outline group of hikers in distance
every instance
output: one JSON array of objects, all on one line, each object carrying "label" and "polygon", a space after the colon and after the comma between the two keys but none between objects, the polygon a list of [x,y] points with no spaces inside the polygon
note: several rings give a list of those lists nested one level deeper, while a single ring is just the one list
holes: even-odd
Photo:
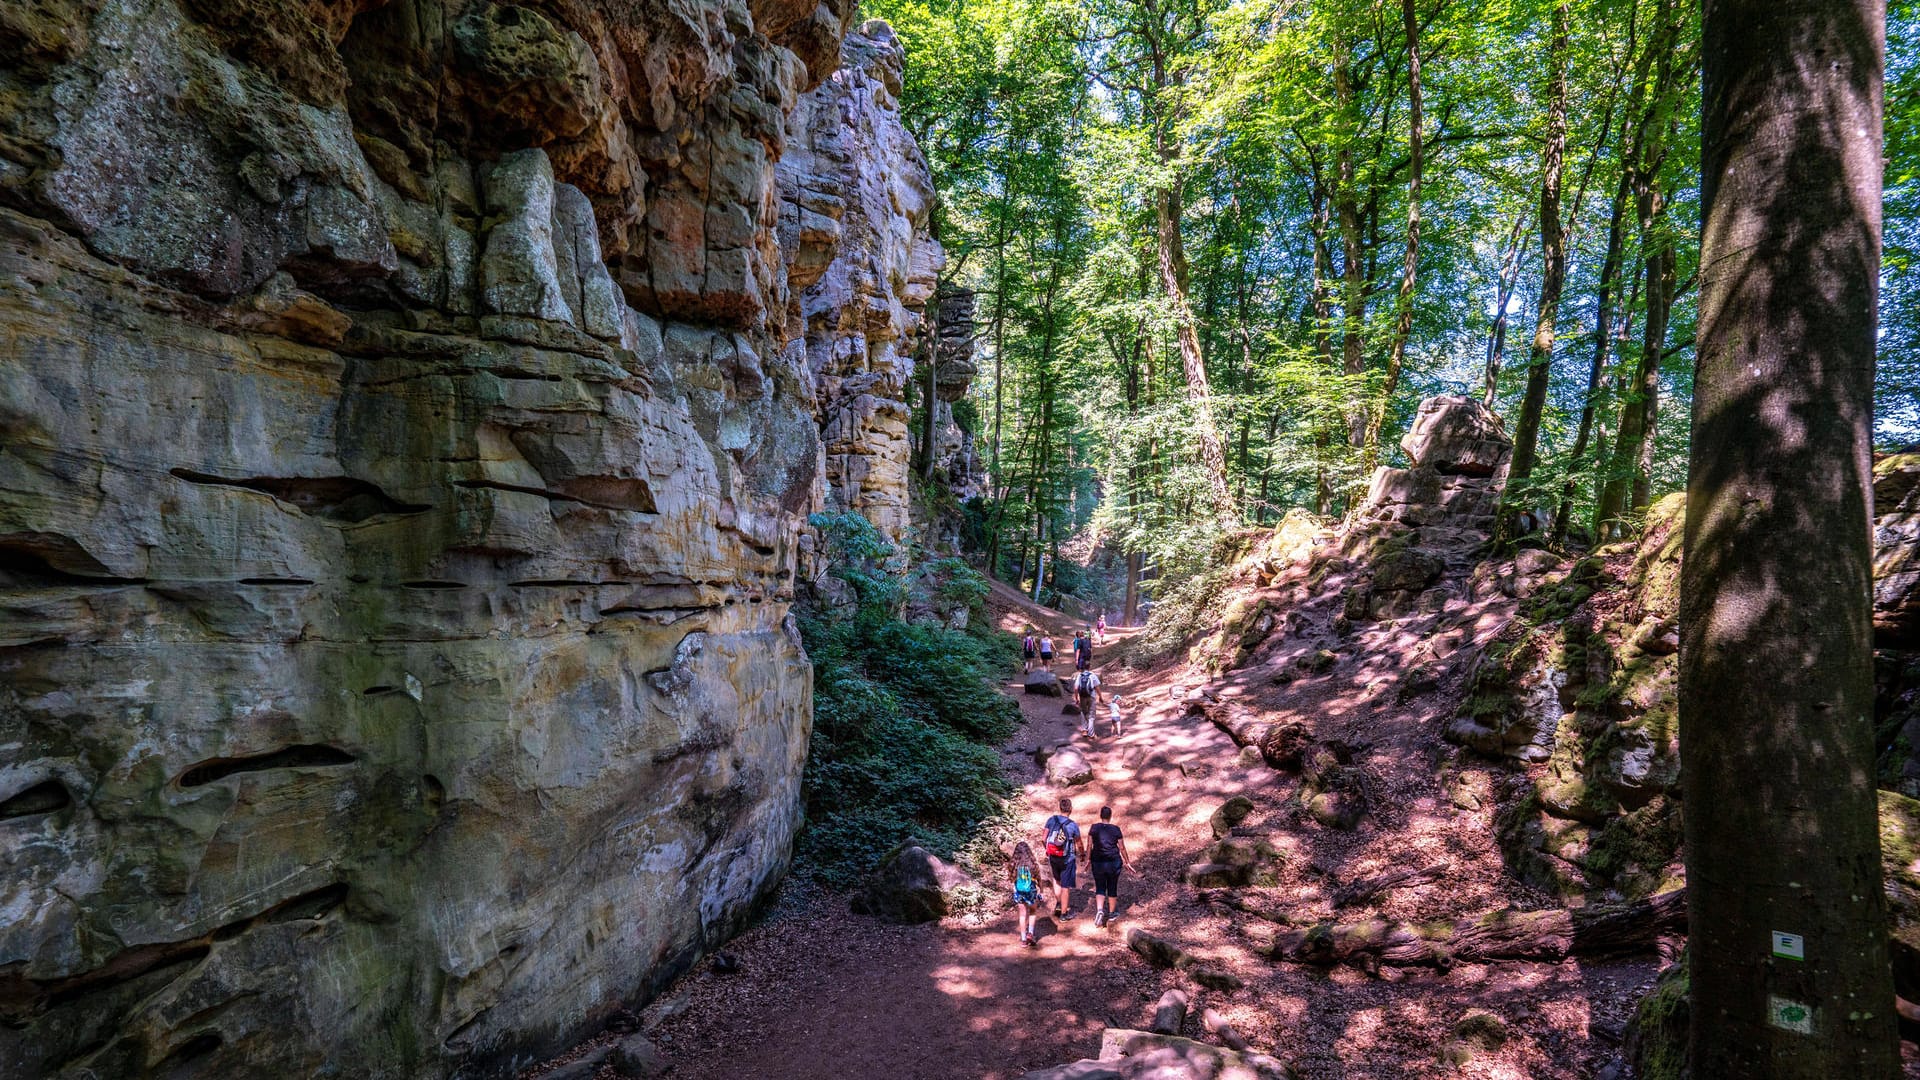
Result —
[{"label": "group of hikers in distance", "polygon": [[[1095,926],[1105,928],[1114,916],[1119,876],[1133,866],[1120,828],[1112,823],[1113,812],[1110,806],[1100,807],[1100,822],[1083,832],[1072,817],[1072,800],[1064,797],[1059,800],[1059,812],[1049,817],[1043,825],[1043,847],[1053,888],[1053,918],[1056,924],[1076,918],[1072,905],[1072,893],[1077,885],[1079,859],[1086,856],[1094,885]],[[1014,846],[1011,867],[1013,901],[1019,914],[1018,929],[1021,942],[1028,948],[1038,947],[1035,925],[1042,900],[1039,866],[1029,843],[1022,841]]]},{"label": "group of hikers in distance", "polygon": [[[1080,860],[1087,860],[1093,880],[1095,926],[1103,928],[1114,918],[1119,876],[1132,865],[1120,828],[1112,823],[1113,811],[1109,805],[1099,808],[1100,822],[1083,832],[1072,816],[1072,800],[1064,797],[1059,800],[1059,812],[1046,819],[1042,831],[1056,924],[1073,919],[1072,894],[1076,887]],[[1102,613],[1094,625],[1075,633],[1071,647],[1074,663],[1073,686],[1076,706],[1088,737],[1096,737],[1095,720],[1097,705],[1105,703],[1115,736],[1122,731],[1122,700],[1117,693],[1102,692],[1101,677],[1091,669],[1095,643],[1104,644],[1107,618]],[[1043,900],[1039,864],[1028,841],[1020,841],[1013,849],[1011,868],[1013,901],[1019,914],[1018,929],[1021,943],[1030,948],[1038,945],[1035,924]],[[1030,674],[1037,664],[1051,672],[1055,651],[1051,634],[1029,627],[1023,643],[1024,670]]]},{"label": "group of hikers in distance", "polygon": [[[1084,723],[1084,733],[1090,737],[1096,737],[1095,722],[1096,709],[1099,704],[1106,703],[1115,736],[1121,734],[1123,705],[1119,694],[1102,693],[1100,676],[1092,670],[1092,655],[1097,636],[1103,643],[1106,624],[1103,613],[1095,625],[1084,632],[1076,632],[1072,644],[1075,672],[1073,683],[1076,708]],[[1030,626],[1023,642],[1024,671],[1031,673],[1037,660],[1043,670],[1051,670],[1055,651],[1052,637],[1044,631],[1037,633]]]}]

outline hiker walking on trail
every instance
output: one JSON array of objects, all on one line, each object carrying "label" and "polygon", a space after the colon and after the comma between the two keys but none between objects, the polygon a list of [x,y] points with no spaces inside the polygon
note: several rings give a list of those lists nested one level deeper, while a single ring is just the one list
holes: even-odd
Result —
[{"label": "hiker walking on trail", "polygon": [[1107,628],[1107,621],[1104,612],[1099,614],[1095,628],[1096,643],[1104,645],[1104,639]]},{"label": "hiker walking on trail", "polygon": [[1078,858],[1087,845],[1079,826],[1072,818],[1072,801],[1068,797],[1059,800],[1059,813],[1049,817],[1043,826],[1045,848],[1054,884],[1054,918],[1058,921],[1070,920],[1075,917],[1072,907],[1072,891],[1076,884]]},{"label": "hiker walking on trail", "polygon": [[1116,693],[1109,693],[1107,698],[1109,718],[1113,727],[1113,734],[1117,737],[1122,734],[1122,707],[1121,696]]},{"label": "hiker walking on trail", "polygon": [[1039,640],[1039,649],[1041,661],[1044,668],[1050,669],[1053,660],[1054,646],[1050,635],[1043,633]]},{"label": "hiker walking on trail", "polygon": [[1023,641],[1023,669],[1026,674],[1032,672],[1037,650],[1037,640],[1030,626]]},{"label": "hiker walking on trail", "polygon": [[1036,916],[1035,912],[1041,901],[1038,879],[1038,865],[1028,843],[1021,841],[1014,847],[1011,870],[1014,902],[1019,916],[1018,926],[1021,943],[1030,948],[1037,945],[1034,927]]},{"label": "hiker walking on trail", "polygon": [[1101,695],[1099,689],[1101,682],[1099,675],[1093,671],[1082,669],[1075,678],[1074,685],[1077,706],[1084,721],[1084,730],[1089,737],[1095,736],[1094,723],[1095,709]]},{"label": "hiker walking on trail", "polygon": [[1094,904],[1096,927],[1105,927],[1112,919],[1116,905],[1118,880],[1123,869],[1132,869],[1121,828],[1112,824],[1112,808],[1104,805],[1100,810],[1100,823],[1093,825],[1088,832],[1091,850],[1090,867],[1094,882],[1095,897]]},{"label": "hiker walking on trail", "polygon": [[1091,628],[1085,633],[1076,632],[1073,644],[1076,671],[1086,671],[1090,669],[1093,644],[1091,633]]}]

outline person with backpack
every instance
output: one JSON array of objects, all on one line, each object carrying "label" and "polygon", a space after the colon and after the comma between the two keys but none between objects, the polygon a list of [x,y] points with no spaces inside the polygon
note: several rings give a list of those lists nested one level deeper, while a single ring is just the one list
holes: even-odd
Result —
[{"label": "person with backpack", "polygon": [[1072,800],[1064,797],[1059,800],[1059,813],[1049,817],[1043,825],[1045,849],[1054,883],[1054,918],[1058,921],[1070,920],[1076,916],[1072,910],[1072,891],[1076,884],[1078,856],[1085,850],[1086,842],[1077,823],[1071,818]]},{"label": "person with backpack", "polygon": [[1074,685],[1077,705],[1084,720],[1084,730],[1089,737],[1095,737],[1094,723],[1095,707],[1100,696],[1099,689],[1101,681],[1097,673],[1083,669],[1075,676]]},{"label": "person with backpack", "polygon": [[1023,669],[1026,674],[1032,672],[1037,650],[1037,640],[1032,627],[1028,627],[1026,636],[1023,641]]},{"label": "person with backpack", "polygon": [[1041,901],[1038,879],[1038,865],[1028,843],[1021,840],[1013,850],[1011,870],[1014,902],[1019,916],[1019,933],[1022,944],[1030,948],[1037,946],[1034,926],[1036,909]]},{"label": "person with backpack", "polygon": [[1044,668],[1050,669],[1053,660],[1054,646],[1050,635],[1043,633],[1039,640],[1039,648],[1041,661]]},{"label": "person with backpack", "polygon": [[1121,828],[1112,824],[1112,808],[1104,805],[1100,810],[1100,822],[1092,826],[1088,833],[1090,846],[1090,867],[1094,881],[1095,926],[1103,928],[1112,920],[1117,899],[1117,884],[1122,870],[1131,868],[1130,858],[1125,845]]},{"label": "person with backpack", "polygon": [[1090,627],[1085,634],[1076,632],[1073,644],[1076,671],[1086,671],[1090,669],[1093,644]]}]

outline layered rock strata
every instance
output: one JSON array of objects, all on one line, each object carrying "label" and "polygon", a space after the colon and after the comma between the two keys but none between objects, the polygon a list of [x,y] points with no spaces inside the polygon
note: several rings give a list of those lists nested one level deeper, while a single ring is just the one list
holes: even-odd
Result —
[{"label": "layered rock strata", "polygon": [[[825,499],[821,415],[832,431],[845,392],[818,403],[812,351],[883,369],[932,287],[922,163],[891,109],[900,51],[883,26],[849,40],[850,77],[833,80],[849,5],[711,0],[676,5],[416,0],[241,4],[225,0],[82,0],[0,8],[0,313],[0,930],[0,1072],[6,1075],[505,1076],[589,1031],[727,936],[787,866],[810,723],[810,669],[787,613],[806,516]],[[902,208],[860,224],[847,195],[881,179]],[[783,183],[783,153],[836,141],[842,156],[814,155],[807,186]],[[860,508],[889,505],[884,475]]]},{"label": "layered rock strata", "polygon": [[843,68],[800,104],[792,119],[793,142],[779,164],[779,174],[790,195],[782,232],[795,239],[795,273],[807,366],[815,387],[825,453],[825,480],[830,506],[862,513],[888,538],[897,542],[908,532],[914,352],[946,256],[926,232],[935,192],[917,144],[900,123],[896,111],[904,60],[903,49],[885,24],[873,24],[873,33],[849,37]]}]

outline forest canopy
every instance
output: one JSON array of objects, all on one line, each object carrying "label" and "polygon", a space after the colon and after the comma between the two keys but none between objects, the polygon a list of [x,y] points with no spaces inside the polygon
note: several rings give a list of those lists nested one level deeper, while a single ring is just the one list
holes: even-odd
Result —
[{"label": "forest canopy", "polygon": [[[935,221],[951,284],[977,291],[983,370],[965,414],[992,482],[973,516],[996,576],[1029,583],[1044,552],[1050,588],[1059,546],[1091,529],[1138,574],[1196,571],[1223,529],[1272,522],[1291,507],[1336,515],[1352,504],[1376,464],[1403,464],[1397,444],[1421,399],[1446,392],[1489,400],[1517,442],[1508,506],[1549,521],[1553,542],[1588,542],[1631,531],[1648,503],[1685,482],[1698,276],[1701,46],[1698,6],[1678,0],[1397,0],[873,0],[864,10],[891,22],[909,50],[902,113],[923,146],[940,192]],[[1882,450],[1920,441],[1920,70],[1920,7],[1907,1],[1889,11],[1885,221],[1875,436]],[[1126,597],[1085,596],[1112,609]]]}]

